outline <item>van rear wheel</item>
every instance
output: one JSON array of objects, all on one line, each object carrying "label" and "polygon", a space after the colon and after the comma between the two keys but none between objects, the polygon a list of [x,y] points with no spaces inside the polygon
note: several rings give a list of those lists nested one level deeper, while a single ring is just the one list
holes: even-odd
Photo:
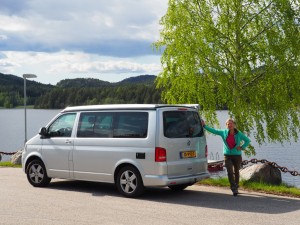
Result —
[{"label": "van rear wheel", "polygon": [[26,170],[27,178],[30,184],[35,187],[42,187],[46,186],[50,183],[51,179],[47,175],[46,169],[42,161],[40,160],[32,160],[34,161],[30,162]]},{"label": "van rear wheel", "polygon": [[190,185],[184,184],[180,184],[178,185],[174,185],[168,186],[171,190],[176,191],[181,191],[188,187]]},{"label": "van rear wheel", "polygon": [[124,166],[119,172],[117,176],[117,180],[116,184],[119,192],[126,197],[136,197],[142,194],[144,190],[144,188],[141,176],[138,170],[132,166]]}]

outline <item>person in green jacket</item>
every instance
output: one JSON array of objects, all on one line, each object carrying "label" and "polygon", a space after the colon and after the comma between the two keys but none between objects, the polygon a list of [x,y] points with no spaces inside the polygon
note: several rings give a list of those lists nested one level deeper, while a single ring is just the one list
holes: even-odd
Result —
[{"label": "person in green jacket", "polygon": [[230,118],[226,121],[226,129],[215,129],[206,125],[202,119],[202,126],[208,131],[216,135],[222,136],[223,144],[223,152],[224,156],[225,166],[226,167],[231,189],[235,197],[238,193],[239,181],[240,174],[239,176],[239,171],[241,166],[242,160],[242,151],[250,144],[250,139],[244,134],[236,128],[236,123],[234,119]]}]

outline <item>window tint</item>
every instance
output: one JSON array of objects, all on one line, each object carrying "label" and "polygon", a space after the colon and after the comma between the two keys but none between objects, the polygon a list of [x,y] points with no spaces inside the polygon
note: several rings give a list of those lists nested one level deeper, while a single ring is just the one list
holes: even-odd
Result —
[{"label": "window tint", "polygon": [[144,112],[124,112],[120,113],[116,113],[117,121],[115,125],[114,133],[114,137],[123,138],[143,138],[147,137],[148,125],[148,113]]},{"label": "window tint", "polygon": [[203,130],[198,113],[193,111],[168,111],[163,113],[164,129],[164,136],[170,138],[177,138],[194,137],[198,137],[203,136]]},{"label": "window tint", "polygon": [[70,137],[72,133],[74,123],[76,116],[75,112],[71,114],[65,114],[56,119],[49,127],[48,129],[48,133],[50,137]]},{"label": "window tint", "polygon": [[81,113],[77,133],[78,137],[95,137],[102,138],[100,137],[117,138],[143,138],[147,137],[148,119],[148,113],[144,112],[90,112],[88,113]]},{"label": "window tint", "polygon": [[79,137],[112,137],[113,131],[112,127],[113,121],[113,113],[101,112],[96,112],[92,113],[81,113],[81,115],[79,121],[79,125],[77,133],[78,138]]}]

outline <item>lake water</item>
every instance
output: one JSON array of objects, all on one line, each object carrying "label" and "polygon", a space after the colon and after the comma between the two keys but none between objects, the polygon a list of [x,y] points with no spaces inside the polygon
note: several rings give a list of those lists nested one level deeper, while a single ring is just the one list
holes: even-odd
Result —
[{"label": "lake water", "polygon": [[[0,152],[14,152],[24,147],[25,134],[24,109],[0,109]],[[27,139],[29,139],[37,134],[40,128],[48,123],[56,114],[60,112],[60,110],[45,110],[27,109]],[[9,160],[9,156],[2,156],[2,161],[6,161]]]},{"label": "lake water", "polygon": [[[14,152],[22,148],[24,144],[24,109],[0,109],[0,152]],[[256,148],[256,155],[249,157],[243,156],[243,159],[250,159],[254,158],[259,159],[265,159],[272,162],[276,162],[279,166],[286,167],[291,171],[296,171],[300,173],[300,139],[296,142],[280,144],[276,143],[271,143],[260,146],[256,143],[254,139],[250,137],[252,141],[252,145]],[[46,125],[60,110],[47,110],[27,109],[27,138],[29,139],[38,133],[39,128]],[[222,142],[220,137],[211,134],[207,134],[207,138],[209,155],[208,159],[223,159],[222,148]],[[283,182],[299,187],[300,189],[300,176],[293,176],[288,173],[282,173]],[[221,128],[225,128],[225,122],[228,117],[227,111],[218,111],[217,113]],[[2,161],[8,161],[11,156],[2,155]]]}]

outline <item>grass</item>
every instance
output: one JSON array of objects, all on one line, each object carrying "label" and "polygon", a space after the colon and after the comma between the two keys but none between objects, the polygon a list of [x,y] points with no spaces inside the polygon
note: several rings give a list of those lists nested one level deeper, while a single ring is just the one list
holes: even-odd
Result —
[{"label": "grass", "polygon": [[20,168],[23,166],[19,165],[17,165],[10,163],[12,162],[6,161],[8,162],[0,162],[0,167],[9,167]]},{"label": "grass", "polygon": [[[26,108],[29,109],[34,109],[34,105],[26,105]],[[17,109],[21,109],[24,108],[24,105],[22,105],[14,107]]]},{"label": "grass", "polygon": [[[290,186],[283,183],[280,185],[272,185],[263,183],[255,182],[251,182],[242,180],[239,185],[241,190],[245,190],[271,194],[300,198],[300,189],[295,187]],[[229,178],[223,177],[219,178],[210,178],[199,182],[198,184],[203,185],[215,186],[222,187],[230,187],[228,179]]]}]

